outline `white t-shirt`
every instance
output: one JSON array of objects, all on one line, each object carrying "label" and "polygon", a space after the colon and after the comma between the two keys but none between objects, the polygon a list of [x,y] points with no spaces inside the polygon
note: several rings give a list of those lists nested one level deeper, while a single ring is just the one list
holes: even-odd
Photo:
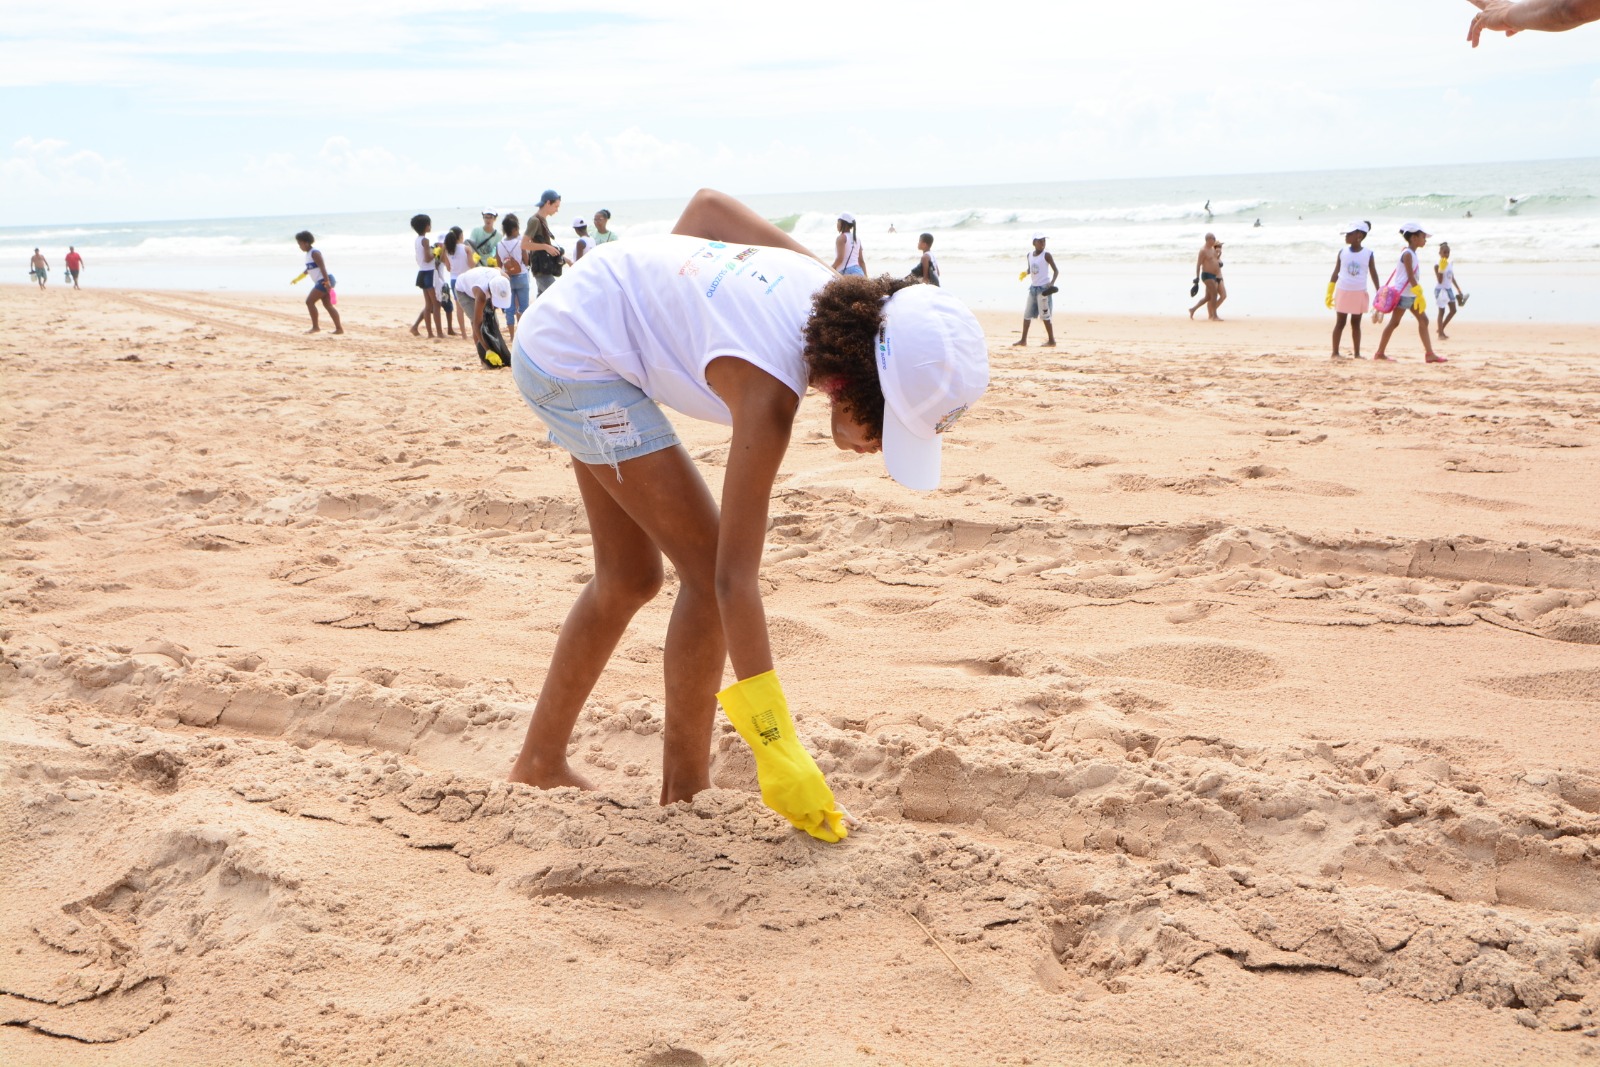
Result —
[{"label": "white t-shirt", "polygon": [[1454,272],[1453,267],[1453,263],[1447,263],[1437,286],[1454,291],[1456,287]]},{"label": "white t-shirt", "polygon": [[[1423,285],[1423,280],[1420,268],[1420,261],[1413,250],[1408,248],[1401,253],[1391,284],[1404,295],[1411,285]],[[1416,274],[1414,280],[1407,282],[1407,263],[1409,259],[1412,271]]]},{"label": "white t-shirt", "polygon": [[469,298],[473,297],[473,288],[479,289],[486,298],[490,295],[490,281],[502,273],[496,268],[484,266],[477,266],[469,269],[455,278],[454,285],[457,292]]},{"label": "white t-shirt", "polygon": [[1341,249],[1338,256],[1340,269],[1337,285],[1338,290],[1366,292],[1368,283],[1369,267],[1373,257],[1373,250],[1365,247],[1358,252],[1346,247]]},{"label": "white t-shirt", "polygon": [[464,239],[456,245],[456,250],[453,255],[447,250],[442,253],[441,259],[447,263],[453,276],[458,277],[472,267],[470,247]]},{"label": "white t-shirt", "polygon": [[417,235],[414,245],[414,252],[417,266],[419,270],[433,269],[436,264],[432,252],[432,246],[425,235]]},{"label": "white t-shirt", "polygon": [[578,255],[585,254],[593,249],[595,241],[590,237],[586,235],[577,237],[574,259],[576,259]]},{"label": "white t-shirt", "polygon": [[1027,263],[1030,274],[1030,286],[1037,287],[1047,287],[1051,284],[1050,279],[1051,271],[1046,258],[1048,251],[1035,253],[1029,252],[1027,258]]},{"label": "white t-shirt", "polygon": [[858,239],[853,231],[844,231],[841,235],[846,241],[843,261],[838,269],[842,272],[851,267],[861,267],[861,247]]},{"label": "white t-shirt", "polygon": [[535,302],[516,332],[515,351],[551,378],[585,381],[628,380],[656,401],[696,419],[729,425],[732,413],[705,381],[705,366],[720,356],[739,357],[775,376],[801,397],[806,389],[802,331],[810,313],[812,296],[834,276],[829,267],[810,257],[784,249],[723,243],[690,236],[656,235],[600,245],[563,273],[563,279]]},{"label": "white t-shirt", "polygon": [[505,238],[498,244],[495,253],[502,268],[510,261],[520,261],[521,235],[514,238]]}]

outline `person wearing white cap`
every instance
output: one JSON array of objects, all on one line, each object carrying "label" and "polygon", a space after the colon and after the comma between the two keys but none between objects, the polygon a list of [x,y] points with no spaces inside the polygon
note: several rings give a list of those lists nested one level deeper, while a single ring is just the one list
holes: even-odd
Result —
[{"label": "person wearing white cap", "polygon": [[1346,247],[1338,252],[1333,273],[1329,281],[1325,303],[1328,308],[1336,311],[1336,321],[1332,337],[1332,358],[1341,359],[1341,340],[1346,321],[1350,321],[1354,358],[1360,359],[1361,321],[1368,308],[1367,280],[1369,275],[1375,289],[1379,284],[1372,250],[1363,248],[1362,244],[1370,229],[1370,223],[1363,220],[1350,223],[1345,234]]},{"label": "person wearing white cap", "polygon": [[478,266],[469,269],[455,279],[455,287],[459,300],[472,302],[472,322],[471,335],[475,341],[480,360],[488,367],[501,368],[509,366],[509,350],[501,336],[493,309],[507,310],[513,301],[509,278],[496,267]]},{"label": "person wearing white cap", "polygon": [[856,222],[852,213],[842,211],[837,218],[836,256],[832,265],[834,270],[843,275],[865,275],[866,271],[862,249],[856,230]]},{"label": "person wearing white cap", "polygon": [[497,265],[495,253],[500,237],[497,225],[498,213],[492,209],[484,209],[482,213],[482,224],[471,232],[467,242],[477,259],[474,263],[490,266]]},{"label": "person wearing white cap", "polygon": [[[550,430],[550,439],[570,452],[593,543],[594,573],[565,620],[510,780],[544,788],[589,785],[567,763],[567,749],[577,717],[633,615],[661,589],[664,556],[673,563],[677,585],[666,639],[662,804],[685,800],[710,786],[710,753],[717,702],[752,749],[763,800],[798,829],[828,842],[847,836],[851,823],[796,733],[773,663],[760,582],[770,500],[802,397],[814,387],[830,398],[832,436],[838,449],[883,454],[888,474],[906,487],[926,491],[939,485],[943,438],[988,386],[988,357],[982,327],[962,303],[940,288],[902,280],[841,276],[787,234],[732,197],[702,189],[685,208],[671,234],[631,239],[594,256],[533,305],[513,343],[512,373],[523,398]],[[719,506],[661,408],[732,427]],[[739,682],[717,692],[728,660]]]},{"label": "person wearing white cap", "polygon": [[1425,300],[1422,287],[1419,250],[1426,245],[1428,234],[1419,223],[1409,222],[1399,230],[1406,243],[1388,284],[1393,285],[1402,295],[1381,336],[1374,361],[1393,362],[1385,353],[1390,338],[1408,310],[1416,317],[1427,363],[1443,363],[1449,361],[1444,357],[1436,355],[1432,348]]},{"label": "person wearing white cap", "polygon": [[1053,329],[1053,297],[1059,272],[1053,257],[1046,249],[1047,234],[1035,231],[1032,238],[1032,250],[1027,254],[1024,275],[1030,284],[1025,308],[1021,335],[1016,347],[1026,346],[1029,327],[1033,319],[1042,318],[1048,339],[1043,344],[1048,347],[1056,344]]},{"label": "person wearing white cap", "polygon": [[572,227],[578,238],[573,258],[574,263],[580,261],[586,253],[594,247],[595,243],[588,233],[588,221],[581,216],[573,220]]}]

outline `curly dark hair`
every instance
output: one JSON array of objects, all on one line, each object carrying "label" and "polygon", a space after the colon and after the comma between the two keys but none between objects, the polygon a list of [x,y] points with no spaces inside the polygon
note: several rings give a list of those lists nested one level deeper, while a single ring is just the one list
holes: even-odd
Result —
[{"label": "curly dark hair", "polygon": [[885,300],[897,291],[918,283],[913,279],[896,279],[886,275],[873,278],[857,275],[835,277],[814,295],[811,312],[804,328],[804,354],[808,383],[827,393],[833,402],[867,429],[872,440],[881,440],[885,401],[877,374],[875,348]]}]

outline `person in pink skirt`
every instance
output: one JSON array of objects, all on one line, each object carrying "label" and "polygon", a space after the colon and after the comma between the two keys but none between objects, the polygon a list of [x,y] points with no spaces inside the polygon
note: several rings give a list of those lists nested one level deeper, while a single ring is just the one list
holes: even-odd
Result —
[{"label": "person in pink skirt", "polygon": [[1349,226],[1345,235],[1346,247],[1339,251],[1328,288],[1326,305],[1337,313],[1332,338],[1332,359],[1342,359],[1340,348],[1343,332],[1348,318],[1351,330],[1354,358],[1360,359],[1361,320],[1368,308],[1367,280],[1370,275],[1374,288],[1380,286],[1372,250],[1363,248],[1363,241],[1370,231],[1370,222],[1358,221]]}]

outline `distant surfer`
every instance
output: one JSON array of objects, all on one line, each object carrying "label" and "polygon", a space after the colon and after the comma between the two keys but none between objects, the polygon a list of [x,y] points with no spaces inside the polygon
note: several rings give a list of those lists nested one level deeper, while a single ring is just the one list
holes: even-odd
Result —
[{"label": "distant surfer", "polygon": [[1203,211],[1204,210],[1207,220],[1210,221],[1213,217],[1211,206],[1211,201],[1208,199],[1205,204]]}]

